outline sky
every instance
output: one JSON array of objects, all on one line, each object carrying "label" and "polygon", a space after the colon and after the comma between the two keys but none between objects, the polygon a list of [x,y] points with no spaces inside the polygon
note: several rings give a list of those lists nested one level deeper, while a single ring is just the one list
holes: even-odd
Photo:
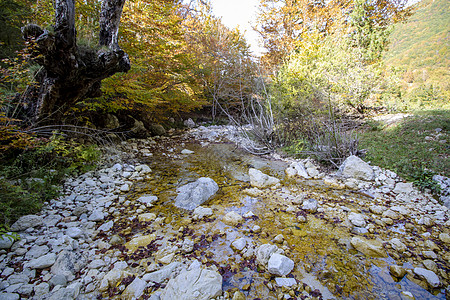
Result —
[{"label": "sky", "polygon": [[222,22],[229,28],[234,28],[238,26],[241,31],[245,33],[246,38],[251,47],[251,49],[256,55],[260,55],[263,50],[262,48],[258,46],[258,35],[252,28],[250,22],[254,22],[256,17],[257,7],[259,0],[211,0],[213,7],[213,11],[216,16],[222,18]]}]

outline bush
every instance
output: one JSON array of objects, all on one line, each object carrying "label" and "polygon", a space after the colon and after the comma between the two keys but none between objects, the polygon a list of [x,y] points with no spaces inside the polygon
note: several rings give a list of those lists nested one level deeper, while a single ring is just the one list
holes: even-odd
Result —
[{"label": "bush", "polygon": [[27,136],[28,143],[26,147],[4,147],[0,153],[0,224],[8,226],[22,215],[34,213],[40,210],[44,202],[59,196],[59,185],[64,177],[71,174],[82,173],[90,170],[95,167],[95,163],[100,157],[101,153],[96,145],[80,145],[75,142],[66,140],[60,135],[55,134],[49,139],[37,139],[31,136]]}]

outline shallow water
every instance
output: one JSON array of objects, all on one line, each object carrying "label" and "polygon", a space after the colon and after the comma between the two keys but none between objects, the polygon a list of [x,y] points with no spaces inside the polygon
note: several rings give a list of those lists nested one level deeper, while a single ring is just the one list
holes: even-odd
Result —
[{"label": "shallow water", "polygon": [[[404,299],[400,292],[407,291],[413,294],[416,299],[446,299],[442,290],[428,291],[404,277],[401,281],[397,282],[389,275],[389,264],[395,264],[395,260],[389,257],[385,259],[369,258],[351,248],[349,241],[353,236],[346,227],[341,226],[342,220],[326,218],[325,213],[307,214],[308,223],[297,223],[298,207],[291,204],[291,200],[297,198],[315,198],[321,205],[331,203],[330,207],[356,207],[358,203],[369,201],[365,196],[346,190],[332,190],[315,180],[288,180],[284,178],[284,170],[287,166],[286,162],[270,160],[250,155],[239,150],[230,144],[211,144],[205,148],[196,143],[187,143],[183,146],[176,143],[171,145],[174,152],[156,153],[145,161],[152,169],[152,179],[138,184],[129,196],[130,201],[145,193],[158,196],[158,202],[150,209],[145,212],[154,212],[159,218],[155,224],[144,226],[130,226],[130,219],[135,213],[130,209],[130,215],[124,214],[122,228],[126,228],[122,234],[128,237],[139,232],[154,232],[162,237],[155,248],[160,249],[175,244],[190,235],[197,243],[192,254],[176,254],[180,256],[203,258],[203,263],[216,265],[224,278],[223,289],[228,290],[238,287],[249,298],[276,299],[277,295],[270,287],[271,277],[257,266],[253,260],[246,259],[229,247],[236,238],[243,237],[255,247],[268,242],[273,244],[272,239],[279,234],[283,234],[286,246],[285,255],[295,261],[295,268],[289,276],[307,284],[313,289],[319,289],[324,299],[333,297],[343,299]],[[190,212],[179,209],[172,205],[176,194],[176,188],[201,177],[210,177],[218,183],[220,190],[212,199],[202,205],[213,208],[215,218],[204,221],[192,221],[185,216],[192,216]],[[283,188],[275,190],[266,189],[262,195],[251,197],[245,194],[243,190],[250,187],[247,173],[249,167],[254,167],[266,173],[282,179]],[[258,217],[246,219],[242,226],[234,227],[223,224],[221,219],[228,211],[235,211],[242,215],[251,211]],[[253,234],[250,229],[256,224],[262,228],[263,234]],[[185,148],[195,151],[190,155],[177,155]],[[144,256],[148,263],[153,262],[154,258],[149,254]],[[404,231],[400,223],[395,229],[399,233]]]}]

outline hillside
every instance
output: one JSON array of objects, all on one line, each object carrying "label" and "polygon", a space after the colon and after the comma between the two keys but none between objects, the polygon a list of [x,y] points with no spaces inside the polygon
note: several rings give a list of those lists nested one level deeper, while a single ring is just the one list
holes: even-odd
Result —
[{"label": "hillside", "polygon": [[418,5],[417,11],[409,19],[406,23],[397,24],[392,32],[390,49],[385,56],[385,62],[388,66],[399,67],[403,70],[403,78],[405,82],[405,86],[410,93],[417,94],[434,88],[432,93],[437,94],[436,89],[438,86],[440,95],[445,98],[448,96],[450,77],[450,51],[449,47],[450,31],[450,15],[449,2],[446,0],[422,0]]}]

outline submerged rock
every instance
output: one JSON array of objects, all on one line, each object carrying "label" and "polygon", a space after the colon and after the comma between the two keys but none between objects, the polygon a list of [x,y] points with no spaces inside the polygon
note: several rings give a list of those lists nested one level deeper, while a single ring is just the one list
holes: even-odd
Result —
[{"label": "submerged rock", "polygon": [[429,285],[434,288],[439,287],[440,285],[440,281],[438,276],[432,271],[422,268],[414,268],[414,273],[420,277],[426,280]]},{"label": "submerged rock", "polygon": [[372,240],[373,241],[370,241],[360,237],[353,237],[350,242],[353,247],[367,256],[376,257],[385,257],[387,256],[385,251],[381,242]]},{"label": "submerged rock", "polygon": [[160,296],[161,300],[171,300],[175,299],[182,300],[207,300],[218,297],[222,294],[222,276],[216,271],[215,271],[198,266],[189,270],[183,270],[179,275],[174,278],[170,279],[166,287]]},{"label": "submerged rock", "polygon": [[288,275],[292,270],[294,267],[294,261],[283,255],[274,253],[276,254],[272,254],[268,262],[268,269],[269,273],[277,275],[282,276]]},{"label": "submerged rock", "polygon": [[217,192],[219,188],[217,184],[213,179],[205,177],[201,177],[196,181],[177,188],[178,195],[175,200],[175,206],[183,209],[192,210],[199,206],[211,198]]},{"label": "submerged rock", "polygon": [[224,223],[231,226],[236,226],[243,221],[243,217],[237,213],[233,211],[228,213],[223,217],[222,221]]},{"label": "submerged rock", "polygon": [[346,159],[340,167],[337,173],[340,176],[353,178],[367,181],[371,181],[375,179],[375,174],[371,166],[358,157],[353,155]]},{"label": "submerged rock", "polygon": [[261,188],[265,188],[273,186],[279,183],[281,181],[280,180],[276,178],[263,173],[257,169],[251,168],[249,170],[250,182],[253,188],[254,187]]}]

